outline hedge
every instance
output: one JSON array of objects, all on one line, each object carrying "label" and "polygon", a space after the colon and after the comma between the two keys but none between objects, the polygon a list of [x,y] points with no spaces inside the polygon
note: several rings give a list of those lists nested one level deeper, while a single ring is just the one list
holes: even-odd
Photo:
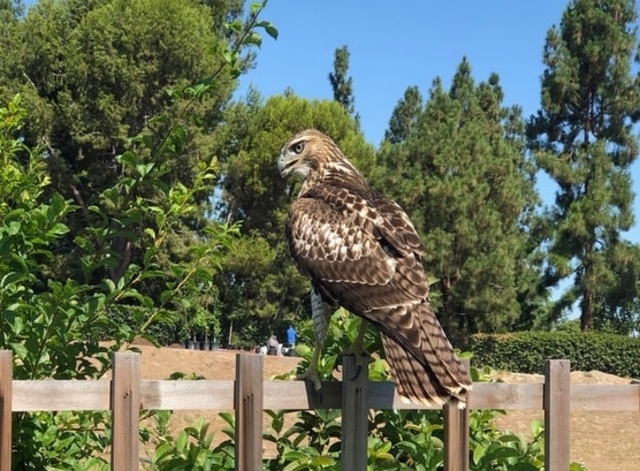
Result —
[{"label": "hedge", "polygon": [[495,369],[523,373],[544,373],[545,359],[567,359],[571,361],[571,370],[580,371],[596,370],[624,377],[640,378],[640,339],[611,334],[563,332],[519,332],[515,333],[495,335],[477,334],[469,338],[465,349],[473,353],[472,363],[478,366],[488,366]]}]

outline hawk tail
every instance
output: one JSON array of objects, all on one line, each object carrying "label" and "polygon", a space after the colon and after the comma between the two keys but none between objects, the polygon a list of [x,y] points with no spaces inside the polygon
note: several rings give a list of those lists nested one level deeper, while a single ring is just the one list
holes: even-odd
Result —
[{"label": "hawk tail", "polygon": [[402,397],[414,403],[440,407],[453,397],[460,401],[460,406],[464,407],[466,400],[466,393],[473,387],[467,371],[455,353],[436,317],[428,303],[424,302],[419,305],[410,307],[404,306],[396,308],[404,310],[408,309],[415,310],[411,317],[418,320],[420,327],[420,348],[406,348],[392,338],[383,334],[382,341],[389,366],[393,375],[398,393]]}]

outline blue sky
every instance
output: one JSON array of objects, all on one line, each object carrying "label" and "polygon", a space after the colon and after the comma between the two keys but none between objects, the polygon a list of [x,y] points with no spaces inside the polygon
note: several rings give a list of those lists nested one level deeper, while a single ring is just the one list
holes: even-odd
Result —
[{"label": "blue sky", "polygon": [[[425,99],[434,77],[439,76],[447,87],[464,55],[469,59],[475,81],[486,80],[492,72],[498,73],[505,95],[505,105],[519,104],[526,118],[537,111],[540,101],[540,77],[543,71],[542,54],[547,30],[559,22],[568,1],[513,0],[467,1],[459,0],[437,1],[415,0],[392,1],[372,0],[271,0],[261,16],[278,27],[280,37],[275,41],[265,38],[257,60],[257,67],[242,78],[237,97],[245,95],[249,86],[253,86],[265,97],[281,93],[290,86],[297,95],[311,99],[333,99],[328,76],[333,67],[334,49],[347,44],[351,53],[350,74],[353,79],[356,111],[360,114],[362,128],[367,140],[377,147],[382,139],[392,111],[408,86],[417,85]],[[555,190],[549,179],[540,174],[538,186],[543,199],[552,204]],[[634,188],[636,194],[640,193],[640,162],[633,166]],[[640,231],[636,225],[626,236],[630,239],[640,243]],[[639,218],[640,204],[636,196],[635,213]]]},{"label": "blue sky", "polygon": [[362,126],[368,140],[377,145],[381,141],[391,113],[407,86],[418,85],[425,97],[434,78],[439,75],[447,85],[464,55],[468,57],[477,81],[487,79],[491,72],[499,73],[508,104],[521,104],[527,116],[539,108],[539,78],[543,70],[541,58],[546,32],[555,23],[559,21],[566,2],[549,2],[541,9],[539,1],[492,0],[483,2],[406,0],[401,1],[271,0],[262,15],[279,29],[279,38],[275,41],[266,38],[258,55],[258,67],[243,78],[241,92],[252,84],[265,96],[281,93],[289,85],[300,97],[332,99],[332,91],[327,76],[332,69],[335,48],[348,44],[351,55],[350,72],[354,82],[356,111],[360,113]]}]

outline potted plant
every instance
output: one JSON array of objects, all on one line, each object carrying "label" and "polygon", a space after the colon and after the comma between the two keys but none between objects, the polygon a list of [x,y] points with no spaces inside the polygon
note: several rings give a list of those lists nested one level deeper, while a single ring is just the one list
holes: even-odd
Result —
[{"label": "potted plant", "polygon": [[196,307],[196,313],[192,320],[192,324],[194,333],[194,341],[200,339],[199,345],[200,349],[205,350],[209,350],[208,327],[209,321],[208,317],[208,313],[205,308],[200,307]]},{"label": "potted plant", "polygon": [[216,339],[215,334],[219,329],[219,320],[211,306],[207,305],[203,307],[198,306],[196,309],[196,313],[191,321],[195,331],[200,340],[201,350],[219,349],[219,344]]},{"label": "potted plant", "polygon": [[196,337],[197,329],[194,322],[196,311],[194,306],[188,298],[183,298],[180,302],[180,312],[181,314],[179,334],[182,339],[183,346],[188,349],[193,350],[197,348]]}]

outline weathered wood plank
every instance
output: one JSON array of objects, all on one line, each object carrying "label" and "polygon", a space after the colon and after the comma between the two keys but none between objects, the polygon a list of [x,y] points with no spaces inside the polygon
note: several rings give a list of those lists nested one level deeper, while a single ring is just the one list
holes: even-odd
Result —
[{"label": "weathered wood plank", "polygon": [[263,357],[258,355],[238,354],[236,360],[235,403],[236,431],[236,471],[262,471],[262,445],[263,425],[262,421],[263,399]]},{"label": "weathered wood plank", "polygon": [[343,359],[342,404],[342,428],[341,469],[355,471],[366,471],[367,467],[368,407],[368,373],[367,358],[361,358],[359,367],[356,357],[352,355],[344,355]]},{"label": "weathered wood plank", "polygon": [[1,350],[0,353],[0,471],[11,471],[12,443],[12,416],[13,404],[12,406],[13,393],[12,389],[13,385],[12,372],[13,368],[12,351],[8,350]]},{"label": "weathered wood plank", "polygon": [[460,402],[456,399],[451,399],[444,407],[443,413],[444,417],[444,471],[465,471],[468,469],[465,465],[466,457],[468,454],[468,441],[464,439],[463,435],[468,433],[467,428],[467,422],[461,414],[462,411],[458,408]]},{"label": "weathered wood plank", "polygon": [[607,385],[581,384],[571,384],[571,410],[596,411],[640,411],[640,384]]},{"label": "weathered wood plank", "polygon": [[570,362],[566,360],[547,360],[545,364],[544,412],[545,426],[545,469],[551,471],[568,471],[570,463],[570,429],[571,407],[570,392],[571,388],[570,381]]},{"label": "weathered wood plank", "polygon": [[543,410],[543,383],[505,383],[497,382],[495,383],[475,383],[469,399],[469,407],[472,409],[492,409],[515,410]]},{"label": "weathered wood plank", "polygon": [[235,382],[231,380],[182,380],[178,381],[162,380],[143,380],[140,389],[142,409],[158,410],[234,410],[234,394]]},{"label": "weathered wood plank", "polygon": [[[13,380],[13,411],[109,410],[110,402],[110,380],[36,380]],[[197,410],[232,410],[234,406],[233,395],[235,382],[228,380],[199,380],[195,381],[141,380],[140,385],[140,398],[143,409]],[[341,382],[324,382],[322,402],[304,381],[264,381],[264,409],[300,410],[340,408],[342,399]],[[543,383],[475,383],[468,403],[470,409],[543,410]],[[636,412],[640,410],[640,385],[572,384],[571,393],[571,407],[573,411],[625,411]],[[396,394],[393,382],[368,382],[368,408],[373,409],[420,409],[417,405],[405,402]]]},{"label": "weathered wood plank", "polygon": [[111,380],[14,380],[14,412],[27,411],[55,411],[78,410],[110,410]]},{"label": "weathered wood plank", "polygon": [[293,380],[289,381],[277,380],[277,381],[264,381],[264,409],[296,410],[323,409],[336,409],[341,407],[342,394],[340,382],[322,382],[322,397],[319,397],[308,382],[300,380]]},{"label": "weathered wood plank", "polygon": [[[473,390],[468,401],[468,408],[473,409],[535,410],[543,410],[543,383],[474,383]],[[373,409],[429,409],[434,410],[439,408],[435,406],[428,407],[416,405],[410,402],[405,402],[396,394],[394,384],[389,382],[372,382],[369,386],[369,407]]]},{"label": "weathered wood plank", "polygon": [[437,410],[441,409],[440,407],[432,406],[433,407],[419,406],[403,398],[397,394],[394,383],[390,382],[371,382],[369,385],[369,408],[374,409],[403,409],[407,410],[424,409]]},{"label": "weathered wood plank", "polygon": [[115,352],[113,363],[113,373],[111,401],[112,417],[112,436],[111,469],[115,471],[137,471],[139,456],[139,417],[140,401],[139,397],[140,375],[140,355],[129,352]]}]

